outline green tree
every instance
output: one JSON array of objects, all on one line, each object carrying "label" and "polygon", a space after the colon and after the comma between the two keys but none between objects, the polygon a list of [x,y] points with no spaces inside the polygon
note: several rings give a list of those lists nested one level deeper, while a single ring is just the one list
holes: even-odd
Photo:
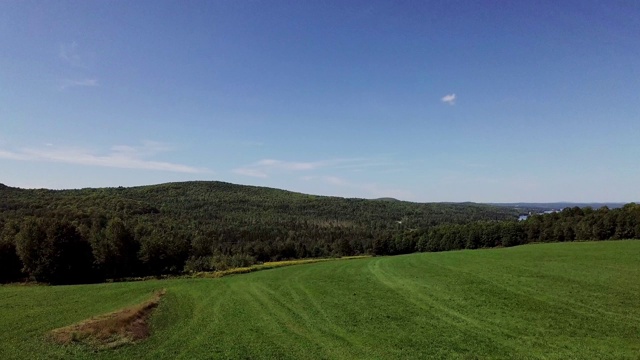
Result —
[{"label": "green tree", "polygon": [[93,255],[103,274],[108,278],[120,278],[135,275],[139,268],[138,253],[140,247],[134,236],[129,230],[120,218],[114,218],[109,221],[103,234],[95,239],[93,243]]},{"label": "green tree", "polygon": [[25,223],[17,237],[17,252],[24,265],[24,271],[30,275],[34,280],[56,284],[67,284],[88,282],[94,280],[92,264],[93,260],[91,248],[88,242],[80,235],[75,226],[68,222],[58,221],[47,223],[30,220]]},{"label": "green tree", "polygon": [[9,221],[1,227],[0,236],[0,283],[10,282],[19,280],[23,277],[22,268],[22,263],[19,258],[16,251],[15,240],[19,230],[19,225],[14,221]]}]

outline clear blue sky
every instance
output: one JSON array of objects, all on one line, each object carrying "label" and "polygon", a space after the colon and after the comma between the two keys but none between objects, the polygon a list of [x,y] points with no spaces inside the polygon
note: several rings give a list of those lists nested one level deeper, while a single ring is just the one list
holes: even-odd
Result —
[{"label": "clear blue sky", "polygon": [[412,201],[542,202],[547,201],[640,201],[640,3],[635,1],[420,1],[410,2],[382,1],[4,1],[0,1],[0,183],[21,187],[68,188],[139,185],[188,180],[216,180],[271,187],[316,194],[371,198],[389,196]]}]

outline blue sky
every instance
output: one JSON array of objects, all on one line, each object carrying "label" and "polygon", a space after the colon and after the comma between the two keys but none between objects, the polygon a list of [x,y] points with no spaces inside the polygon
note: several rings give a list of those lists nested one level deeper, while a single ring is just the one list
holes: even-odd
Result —
[{"label": "blue sky", "polygon": [[140,185],[189,180],[213,180],[272,187],[315,194],[370,198],[389,196],[412,201],[542,202],[547,201],[640,201],[640,4],[633,1],[417,1],[413,2],[345,1],[0,1],[0,183],[20,187],[71,188]]}]

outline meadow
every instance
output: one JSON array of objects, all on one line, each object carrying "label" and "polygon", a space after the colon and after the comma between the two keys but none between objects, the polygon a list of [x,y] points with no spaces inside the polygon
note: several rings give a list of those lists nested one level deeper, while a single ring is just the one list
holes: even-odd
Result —
[{"label": "meadow", "polygon": [[[68,286],[0,285],[0,359],[70,358],[171,359],[217,358],[224,359],[425,359],[640,359],[640,241],[623,241],[535,244],[507,248],[457,251],[317,262],[218,278],[178,279]],[[152,337],[135,344],[97,352],[84,345],[58,345],[48,339],[49,331],[98,315],[143,302],[162,289],[167,290],[151,320]]]}]

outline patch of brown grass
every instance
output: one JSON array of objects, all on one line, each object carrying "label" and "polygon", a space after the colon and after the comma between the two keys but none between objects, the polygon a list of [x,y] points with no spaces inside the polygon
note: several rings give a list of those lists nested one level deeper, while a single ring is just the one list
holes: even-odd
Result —
[{"label": "patch of brown grass", "polygon": [[97,349],[101,349],[112,348],[131,343],[147,338],[150,334],[148,320],[153,310],[157,307],[162,296],[165,294],[166,290],[162,290],[154,294],[153,298],[143,303],[89,319],[66,327],[55,329],[51,331],[51,338],[56,342],[61,344],[82,343]]}]

